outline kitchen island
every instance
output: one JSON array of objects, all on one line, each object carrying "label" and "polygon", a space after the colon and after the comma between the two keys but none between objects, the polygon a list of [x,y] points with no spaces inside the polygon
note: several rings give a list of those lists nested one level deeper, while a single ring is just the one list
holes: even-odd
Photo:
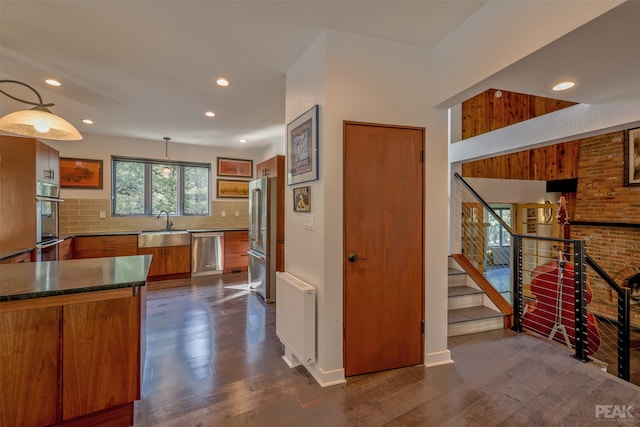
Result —
[{"label": "kitchen island", "polygon": [[44,426],[53,425],[76,426],[127,426],[133,424],[133,402],[139,399],[144,353],[145,283],[152,256],[134,256],[0,265],[0,407],[0,426]]}]

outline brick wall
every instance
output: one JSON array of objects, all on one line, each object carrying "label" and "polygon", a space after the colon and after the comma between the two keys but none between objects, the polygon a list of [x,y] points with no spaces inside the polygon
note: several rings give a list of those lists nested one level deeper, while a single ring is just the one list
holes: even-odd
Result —
[{"label": "brick wall", "polygon": [[[624,132],[620,131],[583,139],[580,145],[580,159],[578,173],[578,187],[576,196],[575,217],[568,221],[588,221],[630,223],[640,224],[640,187],[624,187]],[[628,272],[640,267],[640,228],[604,227],[571,225],[571,239],[585,240],[587,252],[618,284],[622,284]],[[612,302],[613,298],[609,287],[590,270],[588,272],[594,295],[594,302]]]}]

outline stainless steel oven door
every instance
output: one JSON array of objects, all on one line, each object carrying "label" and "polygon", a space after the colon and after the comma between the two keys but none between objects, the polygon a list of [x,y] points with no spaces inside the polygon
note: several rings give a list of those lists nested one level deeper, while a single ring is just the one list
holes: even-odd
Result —
[{"label": "stainless steel oven door", "polygon": [[58,231],[58,224],[59,204],[62,200],[61,199],[39,196],[36,199],[36,243],[40,244],[41,243],[53,240],[57,240],[59,236]]}]

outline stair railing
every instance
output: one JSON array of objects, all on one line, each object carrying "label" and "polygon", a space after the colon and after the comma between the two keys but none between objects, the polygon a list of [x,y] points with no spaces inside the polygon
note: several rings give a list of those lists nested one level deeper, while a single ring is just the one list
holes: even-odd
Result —
[{"label": "stair railing", "polygon": [[[460,234],[463,254],[483,275],[514,307],[513,330],[520,332],[526,330],[563,344],[572,350],[577,360],[585,362],[593,358],[615,363],[609,355],[617,354],[617,376],[629,382],[630,368],[630,290],[620,286],[587,254],[584,241],[549,237],[517,234],[458,173],[454,173],[455,180],[460,184],[458,189],[462,208]],[[603,317],[596,318],[586,307],[593,297],[587,279],[587,267],[603,279],[617,295],[617,317],[616,321]],[[484,222],[485,214],[498,226],[499,232],[509,236],[510,244],[497,260],[494,253],[488,261],[485,244],[489,224]],[[504,277],[509,276],[509,289],[505,289]],[[502,273],[498,278],[494,273],[498,264]],[[613,340],[608,335],[615,335],[617,339]],[[506,251],[510,255],[504,260]]]}]

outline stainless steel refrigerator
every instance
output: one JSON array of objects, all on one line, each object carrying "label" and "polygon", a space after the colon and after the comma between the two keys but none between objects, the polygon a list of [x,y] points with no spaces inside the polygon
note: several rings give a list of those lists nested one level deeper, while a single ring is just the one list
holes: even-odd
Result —
[{"label": "stainless steel refrigerator", "polygon": [[248,275],[249,287],[263,297],[266,303],[275,302],[276,243],[277,205],[277,177],[264,177],[249,182],[249,230]]}]

